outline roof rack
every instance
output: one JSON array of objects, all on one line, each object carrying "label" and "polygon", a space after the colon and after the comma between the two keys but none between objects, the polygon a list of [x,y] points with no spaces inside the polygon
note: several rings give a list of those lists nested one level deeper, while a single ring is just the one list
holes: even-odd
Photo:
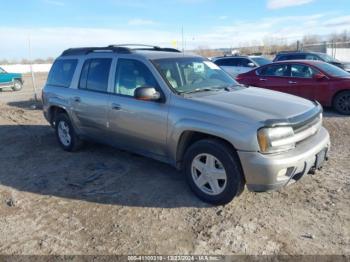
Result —
[{"label": "roof rack", "polygon": [[180,53],[182,52],[177,49],[173,48],[164,48],[157,46],[148,45],[142,44],[121,44],[117,45],[111,45],[108,47],[118,47],[127,48],[132,51],[133,50],[138,50],[153,51],[157,51],[172,52],[176,52]]},{"label": "roof rack", "polygon": [[75,48],[71,48],[64,51],[61,56],[76,55],[85,55],[89,53],[96,52],[106,52],[125,53],[131,53],[131,51],[129,48],[121,47],[107,46],[109,47],[89,47]]},{"label": "roof rack", "polygon": [[60,55],[62,56],[75,55],[84,55],[95,52],[110,52],[128,54],[132,53],[133,51],[140,50],[157,51],[172,52],[176,52],[180,53],[182,52],[174,48],[162,48],[158,46],[145,45],[141,44],[123,44],[121,45],[110,45],[106,47],[91,47],[71,48],[66,50]]},{"label": "roof rack", "polygon": [[291,53],[302,52],[304,51],[299,50],[296,50],[292,51],[281,51],[277,53],[282,53],[280,54],[285,53]]}]

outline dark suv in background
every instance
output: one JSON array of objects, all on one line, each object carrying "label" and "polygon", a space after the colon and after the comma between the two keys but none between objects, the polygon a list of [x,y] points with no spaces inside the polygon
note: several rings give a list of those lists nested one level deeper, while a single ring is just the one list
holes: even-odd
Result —
[{"label": "dark suv in background", "polygon": [[349,72],[350,72],[350,64],[341,62],[338,60],[332,57],[327,54],[318,52],[296,51],[282,51],[284,52],[279,52],[274,59],[273,62],[291,60],[316,60],[326,62],[332,64],[341,68]]}]

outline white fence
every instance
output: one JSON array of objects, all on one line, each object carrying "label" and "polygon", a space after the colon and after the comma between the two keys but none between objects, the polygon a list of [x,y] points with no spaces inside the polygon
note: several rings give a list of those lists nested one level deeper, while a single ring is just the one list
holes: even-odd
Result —
[{"label": "white fence", "polygon": [[350,62],[350,48],[335,48],[337,49],[331,48],[327,48],[327,54],[328,54],[335,57],[337,59],[341,61],[348,62]]},{"label": "white fence", "polygon": [[[4,69],[5,71],[15,73],[30,73],[31,71],[30,65],[26,64],[15,64],[11,65],[0,65],[0,67]],[[33,72],[39,73],[40,72],[49,72],[49,71],[51,68],[52,64],[33,64],[32,67]]]}]

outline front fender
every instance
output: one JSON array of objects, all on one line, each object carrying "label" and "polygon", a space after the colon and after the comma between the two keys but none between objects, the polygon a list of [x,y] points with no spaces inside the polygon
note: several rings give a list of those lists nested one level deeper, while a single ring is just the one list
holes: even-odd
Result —
[{"label": "front fender", "polygon": [[180,139],[183,133],[187,131],[198,132],[206,134],[220,138],[230,143],[235,149],[245,151],[258,151],[258,146],[255,127],[251,127],[244,123],[236,123],[236,128],[232,128],[232,125],[220,125],[209,123],[204,121],[189,119],[182,119],[174,124],[169,130],[168,143],[171,159],[176,163],[177,156],[177,152],[179,144]]}]

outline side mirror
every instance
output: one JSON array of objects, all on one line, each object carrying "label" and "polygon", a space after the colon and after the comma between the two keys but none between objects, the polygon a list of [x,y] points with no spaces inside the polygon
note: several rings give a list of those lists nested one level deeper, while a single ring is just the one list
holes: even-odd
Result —
[{"label": "side mirror", "polygon": [[256,67],[254,63],[250,62],[249,64],[248,62],[248,66],[252,68],[255,68]]},{"label": "side mirror", "polygon": [[313,77],[315,80],[321,80],[326,78],[326,76],[325,75],[321,73],[316,73],[318,74],[314,74]]},{"label": "side mirror", "polygon": [[134,93],[134,97],[139,100],[150,101],[158,101],[161,99],[161,95],[160,94],[155,88],[151,87],[140,87],[136,89]]}]

